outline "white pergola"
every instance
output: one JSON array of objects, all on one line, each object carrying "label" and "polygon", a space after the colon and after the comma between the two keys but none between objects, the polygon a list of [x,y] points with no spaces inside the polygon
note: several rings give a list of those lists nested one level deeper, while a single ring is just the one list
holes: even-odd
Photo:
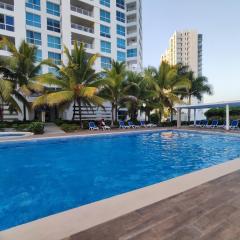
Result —
[{"label": "white pergola", "polygon": [[230,126],[229,113],[229,108],[231,107],[235,107],[240,106],[240,100],[238,100],[234,101],[219,102],[213,103],[207,103],[192,105],[178,105],[176,106],[177,112],[177,127],[180,128],[181,126],[181,110],[184,109],[190,109],[194,110],[194,125],[196,125],[196,110],[199,109],[203,109],[216,108],[225,107],[226,109],[226,130],[229,130]]}]

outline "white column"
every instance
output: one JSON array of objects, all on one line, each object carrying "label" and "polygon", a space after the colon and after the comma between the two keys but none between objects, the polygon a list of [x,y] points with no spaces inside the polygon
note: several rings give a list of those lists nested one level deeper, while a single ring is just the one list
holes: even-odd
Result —
[{"label": "white column", "polygon": [[194,126],[196,126],[196,109],[194,109]]},{"label": "white column", "polygon": [[42,111],[41,114],[41,120],[44,124],[45,122],[45,116],[46,112],[44,111]]},{"label": "white column", "polygon": [[230,121],[229,118],[229,105],[226,105],[226,129],[228,132],[229,128]]},{"label": "white column", "polygon": [[177,128],[180,128],[181,126],[181,108],[178,108],[177,111]]}]

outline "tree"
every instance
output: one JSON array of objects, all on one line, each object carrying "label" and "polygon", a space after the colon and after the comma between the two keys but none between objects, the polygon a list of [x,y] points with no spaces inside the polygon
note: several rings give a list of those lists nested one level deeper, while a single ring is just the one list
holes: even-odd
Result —
[{"label": "tree", "polygon": [[[51,73],[40,75],[37,79],[40,84],[50,86],[54,86],[56,90],[53,91],[48,88],[45,88],[45,93],[34,101],[33,106],[35,108],[46,105],[50,106],[62,106],[63,108],[67,107],[72,103],[77,104],[78,106],[79,122],[81,127],[83,128],[82,115],[82,108],[85,107],[91,109],[93,105],[98,106],[102,106],[104,100],[98,96],[97,80],[98,82],[99,77],[93,68],[94,63],[98,57],[98,54],[95,54],[89,57],[86,52],[82,43],[79,47],[75,41],[73,50],[71,54],[68,48],[64,47],[64,52],[67,58],[67,65],[62,64],[59,69],[56,65],[55,67],[57,70],[57,74],[55,75]],[[73,115],[76,113],[74,111]]]},{"label": "tree", "polygon": [[9,105],[10,109],[15,109],[18,111],[20,111],[20,109],[18,105],[12,95],[13,91],[13,86],[11,82],[7,80],[1,79],[0,80],[0,121],[3,121],[4,119],[4,105],[7,104]]},{"label": "tree", "polygon": [[30,112],[31,106],[27,99],[32,93],[41,91],[43,87],[36,83],[35,78],[38,75],[42,65],[45,64],[51,65],[51,61],[45,60],[38,63],[36,58],[37,52],[37,47],[26,42],[22,41],[19,47],[20,48],[16,48],[13,42],[12,42],[7,38],[3,38],[0,42],[0,47],[6,47],[12,56],[8,58],[2,58],[1,61],[0,71],[3,75],[5,79],[11,80],[13,84],[13,90],[12,94],[19,100],[23,103],[23,120],[26,121],[26,107]]},{"label": "tree", "polygon": [[165,108],[172,110],[175,103],[179,103],[180,99],[177,92],[184,87],[188,88],[189,84],[189,80],[179,74],[179,70],[177,66],[171,66],[163,61],[159,68],[150,67],[146,69],[144,75],[145,79],[148,83],[148,85],[152,91],[151,95],[152,95],[151,107],[156,110],[159,115],[160,122]]},{"label": "tree", "polygon": [[[185,89],[181,95],[182,95],[182,98],[187,98],[189,106],[191,104],[192,100],[193,96],[194,97],[200,101],[202,100],[204,94],[209,94],[209,95],[213,94],[211,85],[208,84],[208,80],[207,78],[203,76],[195,77],[195,75],[193,71],[189,71],[187,74],[187,78],[189,79],[190,83],[190,87]],[[190,121],[191,111],[189,108],[188,113],[188,121]]]},{"label": "tree", "polygon": [[131,83],[128,83],[127,79],[127,75],[126,66],[124,62],[117,62],[113,60],[111,66],[112,64],[111,69],[106,69],[103,73],[104,78],[101,81],[102,88],[101,89],[100,94],[103,98],[111,103],[112,121],[112,126],[118,119],[118,112],[121,106],[122,106],[128,101],[136,101],[136,97],[135,96],[130,94],[130,90],[133,86],[135,84]]}]

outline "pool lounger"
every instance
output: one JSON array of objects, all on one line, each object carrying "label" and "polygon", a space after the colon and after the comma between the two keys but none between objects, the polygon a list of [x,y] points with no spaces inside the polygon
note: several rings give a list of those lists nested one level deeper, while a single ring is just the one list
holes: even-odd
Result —
[{"label": "pool lounger", "polygon": [[201,123],[201,127],[204,128],[208,126],[209,125],[207,120],[202,120]]},{"label": "pool lounger", "polygon": [[119,128],[122,129],[129,129],[130,127],[125,125],[125,124],[123,121],[119,121]]},{"label": "pool lounger", "polygon": [[90,131],[95,130],[99,130],[99,129],[95,124],[94,122],[89,122],[89,130],[92,130]]},{"label": "pool lounger", "polygon": [[238,124],[239,126],[239,121],[237,120],[233,120],[230,126],[230,129],[239,129]]},{"label": "pool lounger", "polygon": [[218,120],[213,120],[211,124],[206,126],[208,128],[217,128],[218,126]]},{"label": "pool lounger", "polygon": [[131,128],[139,128],[141,126],[133,124],[132,121],[128,121],[128,126]]}]

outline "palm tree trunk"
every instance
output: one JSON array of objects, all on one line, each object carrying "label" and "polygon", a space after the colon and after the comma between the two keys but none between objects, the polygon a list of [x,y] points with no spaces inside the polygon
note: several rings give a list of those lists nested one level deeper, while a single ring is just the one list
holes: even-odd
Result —
[{"label": "palm tree trunk", "polygon": [[75,120],[76,110],[76,100],[74,99],[73,109],[73,113],[72,120],[73,122]]},{"label": "palm tree trunk", "polygon": [[[188,123],[190,123],[191,117],[191,109],[188,109]],[[189,105],[191,105],[191,95],[189,95],[188,102]]]},{"label": "palm tree trunk", "polygon": [[4,122],[3,121],[4,119],[4,103],[2,98],[1,100],[0,113],[0,121]]},{"label": "palm tree trunk", "polygon": [[79,98],[77,101],[79,108],[79,123],[81,128],[83,128],[82,115],[81,101]]},{"label": "palm tree trunk", "polygon": [[116,103],[115,108],[115,120],[117,123],[118,119],[118,107]]},{"label": "palm tree trunk", "polygon": [[173,108],[171,106],[170,111],[170,121],[173,122]]},{"label": "palm tree trunk", "polygon": [[24,117],[23,115],[23,121],[26,121],[26,105],[27,104],[23,103],[23,113]]},{"label": "palm tree trunk", "polygon": [[111,120],[111,125],[114,126],[114,104],[112,104],[111,111],[112,117],[111,115],[112,120],[111,118],[112,122]]}]

